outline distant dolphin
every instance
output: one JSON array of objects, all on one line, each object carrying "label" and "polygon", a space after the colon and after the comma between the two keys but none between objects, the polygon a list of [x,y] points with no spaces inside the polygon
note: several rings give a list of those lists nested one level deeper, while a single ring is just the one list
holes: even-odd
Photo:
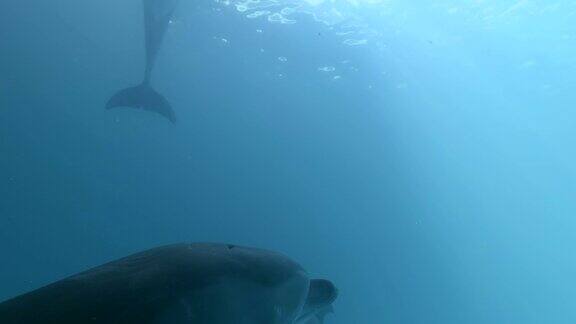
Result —
[{"label": "distant dolphin", "polygon": [[109,109],[116,107],[131,107],[155,112],[169,119],[172,123],[176,123],[176,116],[169,102],[160,94],[153,89],[150,84],[152,71],[164,37],[174,11],[177,5],[179,0],[143,0],[145,35],[146,63],[143,83],[139,85],[122,90],[113,95],[106,104],[106,108]]},{"label": "distant dolphin", "polygon": [[4,302],[0,304],[0,324],[81,324],[86,323],[105,324],[274,324],[321,323],[324,310],[336,299],[337,291],[333,284],[326,280],[311,280],[301,266],[283,255],[270,251],[224,244],[197,243],[169,245],[141,252],[97,267]]}]

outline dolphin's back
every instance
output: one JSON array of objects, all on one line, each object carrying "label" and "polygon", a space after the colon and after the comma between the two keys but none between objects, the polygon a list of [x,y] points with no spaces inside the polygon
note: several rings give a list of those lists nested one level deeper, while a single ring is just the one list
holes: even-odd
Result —
[{"label": "dolphin's back", "polygon": [[282,255],[267,251],[222,244],[177,244],[157,248],[132,255],[122,259],[108,263],[4,302],[0,304],[0,324],[59,324],[68,323],[149,324],[168,308],[175,304],[185,292],[200,291],[226,277],[240,278],[264,286],[273,286],[303,272],[299,265]]},{"label": "dolphin's back", "polygon": [[147,323],[146,319],[150,317],[164,302],[161,294],[155,293],[155,297],[150,296],[150,292],[161,290],[165,287],[167,276],[156,276],[152,273],[162,271],[162,267],[152,265],[161,265],[167,256],[163,254],[164,250],[151,250],[100,266],[4,302],[0,304],[0,323],[7,324],[26,323],[24,324],[97,323]]}]

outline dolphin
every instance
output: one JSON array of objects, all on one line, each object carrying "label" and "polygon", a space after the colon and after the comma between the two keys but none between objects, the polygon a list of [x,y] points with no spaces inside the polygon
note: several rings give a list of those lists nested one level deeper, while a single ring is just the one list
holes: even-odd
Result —
[{"label": "dolphin", "polygon": [[64,324],[68,323],[147,324],[306,324],[323,316],[324,308],[331,306],[338,292],[331,282],[321,279],[311,279],[300,265],[282,254],[265,250],[228,244],[206,243],[181,243],[146,250],[94,268],[0,303],[0,324]]},{"label": "dolphin", "polygon": [[155,112],[169,119],[172,123],[176,123],[176,116],[169,102],[160,94],[153,89],[151,85],[151,76],[163,39],[179,0],[143,0],[145,36],[145,40],[146,62],[143,81],[139,85],[122,90],[113,95],[106,104],[107,109],[118,107],[129,107],[151,111]]}]

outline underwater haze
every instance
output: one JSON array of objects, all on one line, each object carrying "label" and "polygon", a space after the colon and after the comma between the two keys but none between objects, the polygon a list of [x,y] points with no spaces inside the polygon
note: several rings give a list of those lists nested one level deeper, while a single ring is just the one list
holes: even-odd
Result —
[{"label": "underwater haze", "polygon": [[281,251],[302,264],[312,275],[332,279],[341,293],[326,324],[543,324],[576,324],[576,23],[576,2],[565,0],[453,0],[433,1],[367,0],[180,0],[155,68],[153,86],[169,100],[178,117],[175,125],[155,113],[132,109],[104,110],[106,100],[117,90],[141,81],[144,62],[141,0],[0,0],[0,295],[1,301],[102,263],[149,247],[183,241],[227,242]]}]

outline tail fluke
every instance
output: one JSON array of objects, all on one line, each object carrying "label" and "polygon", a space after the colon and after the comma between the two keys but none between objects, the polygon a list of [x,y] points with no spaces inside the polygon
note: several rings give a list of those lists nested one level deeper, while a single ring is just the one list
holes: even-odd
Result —
[{"label": "tail fluke", "polygon": [[140,85],[122,90],[113,95],[108,101],[106,105],[106,109],[111,109],[117,107],[130,107],[155,112],[169,119],[172,123],[176,123],[176,117],[174,112],[168,101],[163,96],[157,92],[147,83],[144,83]]}]

